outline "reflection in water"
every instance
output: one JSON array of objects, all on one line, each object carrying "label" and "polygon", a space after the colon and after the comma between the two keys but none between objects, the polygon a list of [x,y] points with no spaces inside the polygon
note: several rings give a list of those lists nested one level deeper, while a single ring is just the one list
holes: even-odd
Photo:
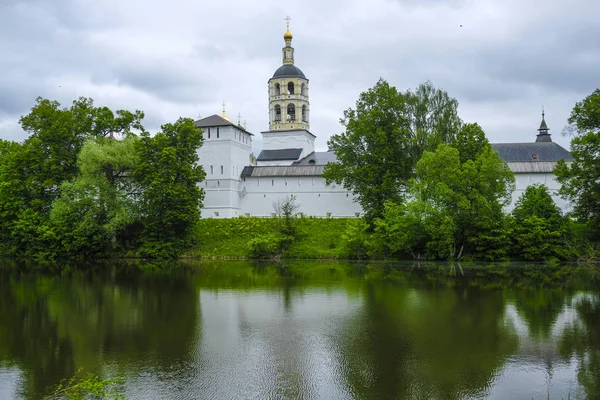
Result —
[{"label": "reflection in water", "polygon": [[115,267],[109,269],[77,270],[60,275],[45,275],[39,272],[0,272],[0,360],[19,367],[22,372],[19,392],[22,397],[36,399],[56,386],[62,379],[70,377],[81,367],[87,372],[101,373],[109,366],[115,366],[114,374],[135,374],[141,370],[169,371],[187,360],[195,339],[199,314],[197,294],[189,278],[176,272],[168,275],[140,272],[132,269],[123,270]]},{"label": "reflection in water", "polygon": [[69,268],[58,271],[13,267],[0,269],[0,396],[37,399],[80,368],[106,377],[120,375],[126,378],[125,391],[128,398],[190,399],[194,398],[313,399],[427,398],[432,399],[493,398],[568,398],[600,398],[600,293],[595,270],[589,268],[522,266],[472,266],[429,264],[400,264],[292,263],[268,266],[243,262],[183,263],[167,268],[145,264]]}]

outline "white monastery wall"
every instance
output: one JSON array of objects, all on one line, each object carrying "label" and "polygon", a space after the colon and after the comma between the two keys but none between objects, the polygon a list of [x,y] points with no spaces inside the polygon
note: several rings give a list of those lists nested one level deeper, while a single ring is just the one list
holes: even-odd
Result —
[{"label": "white monastery wall", "polygon": [[242,184],[242,194],[241,207],[245,216],[271,217],[274,212],[273,204],[291,195],[295,196],[297,205],[299,205],[298,212],[306,216],[329,217],[355,217],[362,214],[361,206],[355,202],[352,194],[340,186],[334,185],[327,187],[325,183],[325,179],[319,176],[302,176],[300,177],[246,177]]}]

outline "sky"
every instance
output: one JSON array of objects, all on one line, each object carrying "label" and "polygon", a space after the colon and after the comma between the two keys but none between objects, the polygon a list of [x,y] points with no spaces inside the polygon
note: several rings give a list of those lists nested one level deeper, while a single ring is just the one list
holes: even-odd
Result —
[{"label": "sky", "polygon": [[286,14],[291,17],[290,29],[294,36],[295,63],[310,80],[310,131],[317,136],[316,148],[325,151],[329,136],[344,131],[339,122],[344,110],[354,106],[360,93],[374,86],[380,77],[404,92],[428,80],[459,101],[459,115],[466,121],[481,124],[491,142],[534,142],[543,106],[553,139],[568,149],[570,137],[561,135],[574,104],[600,87],[600,3],[596,0],[309,0],[294,2],[252,0],[200,1],[172,0],[0,0],[0,138],[21,141],[27,137],[18,124],[19,117],[28,113],[38,96],[55,100],[68,107],[78,96],[91,97],[97,106],[144,111],[146,130],[157,131],[160,125],[184,117],[204,117],[221,112],[221,102],[225,102],[227,115],[237,123],[238,112],[254,137],[255,152],[261,150],[261,132],[268,129],[268,80],[280,65]]}]

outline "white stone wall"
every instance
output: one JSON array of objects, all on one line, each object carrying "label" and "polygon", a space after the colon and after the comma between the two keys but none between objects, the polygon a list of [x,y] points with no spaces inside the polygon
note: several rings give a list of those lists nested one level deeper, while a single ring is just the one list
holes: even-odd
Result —
[{"label": "white stone wall", "polygon": [[363,212],[358,203],[354,202],[353,195],[340,186],[334,185],[326,187],[324,178],[317,176],[304,176],[300,177],[247,177],[241,184],[241,191],[242,195],[241,204],[244,215],[249,216],[270,217],[274,212],[273,204],[291,195],[296,196],[296,202],[299,206],[298,212],[307,216],[326,217],[355,217]]}]

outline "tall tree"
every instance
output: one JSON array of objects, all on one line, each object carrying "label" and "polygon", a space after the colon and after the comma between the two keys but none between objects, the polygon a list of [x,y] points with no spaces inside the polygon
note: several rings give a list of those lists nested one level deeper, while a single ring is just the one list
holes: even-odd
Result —
[{"label": "tall tree", "polygon": [[128,237],[132,232],[131,228],[139,219],[139,186],[131,175],[135,166],[136,154],[135,143],[138,139],[132,134],[121,140],[103,137],[87,140],[78,156],[78,166],[80,173],[75,180],[64,182],[61,186],[61,195],[53,204],[50,216],[50,227],[59,243],[56,249],[57,255],[88,257],[110,254],[134,238]]},{"label": "tall tree", "polygon": [[434,150],[438,144],[451,142],[462,124],[457,112],[458,103],[445,92],[434,88],[429,81],[421,85],[414,92],[408,91],[402,93],[381,78],[372,89],[361,93],[356,103],[356,108],[344,111],[344,116],[340,121],[345,128],[344,132],[331,137],[328,143],[337,156],[338,163],[331,163],[326,166],[323,174],[328,184],[335,182],[356,194],[369,222],[383,214],[385,201],[401,203],[404,199],[409,179],[414,176],[414,168],[423,151]]},{"label": "tall tree", "polygon": [[45,241],[46,229],[52,204],[60,195],[60,186],[65,182],[70,181],[78,175],[77,156],[87,138],[106,136],[111,132],[125,133],[135,129],[141,129],[141,120],[144,114],[139,111],[134,113],[120,110],[114,113],[105,107],[95,107],[91,99],[83,98],[74,101],[70,108],[61,108],[59,102],[38,98],[30,113],[20,118],[21,127],[30,135],[23,143],[18,145],[2,146],[0,162],[0,251],[8,255],[29,255],[45,251],[49,244]]},{"label": "tall tree", "polygon": [[570,165],[563,160],[559,161],[554,171],[561,186],[560,193],[563,197],[572,201],[574,205],[573,212],[580,220],[587,223],[596,240],[600,240],[600,89],[596,89],[593,93],[575,105],[569,118],[569,123],[575,126],[576,135],[571,142],[571,153],[574,159]]},{"label": "tall tree", "polygon": [[141,201],[142,217],[141,251],[143,255],[160,258],[176,257],[190,243],[192,230],[199,217],[205,191],[197,185],[206,177],[203,168],[197,164],[198,160],[197,150],[203,143],[202,131],[188,118],[180,118],[176,123],[162,125],[162,130],[152,137],[144,132],[137,144],[137,164],[134,175],[141,185],[142,195]]},{"label": "tall tree", "polygon": [[480,127],[476,124],[468,124],[462,128],[454,143],[461,144],[459,149],[441,143],[435,151],[425,151],[417,164],[415,177],[409,183],[410,202],[405,207],[388,202],[383,217],[375,221],[376,235],[393,254],[409,253],[414,256],[426,254],[427,258],[447,259],[459,257],[466,254],[480,258],[496,259],[506,257],[508,249],[508,236],[503,228],[504,218],[502,209],[510,200],[514,185],[514,176],[506,164],[492,149]]}]

